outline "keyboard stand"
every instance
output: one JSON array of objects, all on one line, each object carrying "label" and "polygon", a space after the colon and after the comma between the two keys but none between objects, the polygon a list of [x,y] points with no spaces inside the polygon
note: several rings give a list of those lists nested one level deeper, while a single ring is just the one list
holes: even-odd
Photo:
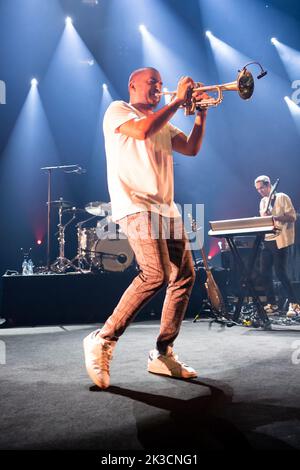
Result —
[{"label": "keyboard stand", "polygon": [[271,329],[271,323],[267,315],[259,298],[259,295],[254,286],[252,279],[252,274],[260,247],[265,235],[264,231],[263,233],[257,233],[254,242],[250,258],[246,266],[246,264],[241,255],[235,242],[235,235],[222,235],[222,238],[226,239],[232,253],[234,261],[241,276],[239,280],[241,294],[238,296],[238,300],[233,317],[233,321],[238,322],[243,304],[245,298],[251,296],[256,307],[258,315],[264,329]]}]

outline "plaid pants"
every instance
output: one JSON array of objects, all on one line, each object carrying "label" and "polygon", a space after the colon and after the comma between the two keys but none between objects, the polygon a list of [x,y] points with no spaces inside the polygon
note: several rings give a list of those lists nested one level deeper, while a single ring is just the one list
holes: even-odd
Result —
[{"label": "plaid pants", "polygon": [[124,217],[118,222],[127,237],[136,257],[140,272],[124,293],[112,314],[107,320],[100,332],[101,337],[108,340],[117,341],[138,312],[163,286],[167,285],[166,294],[162,310],[160,330],[156,346],[160,353],[165,353],[168,345],[172,345],[179,332],[180,327],[185,314],[189,299],[195,279],[195,275],[191,251],[187,248],[188,241],[183,226],[181,218],[167,218],[151,212],[145,211]]}]

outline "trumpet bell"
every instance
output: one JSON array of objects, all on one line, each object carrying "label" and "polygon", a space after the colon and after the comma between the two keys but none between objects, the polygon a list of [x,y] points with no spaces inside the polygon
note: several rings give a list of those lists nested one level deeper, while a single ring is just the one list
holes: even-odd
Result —
[{"label": "trumpet bell", "polygon": [[252,96],[254,89],[254,80],[252,75],[245,67],[239,74],[237,78],[237,90],[240,97],[245,100],[250,98]]}]

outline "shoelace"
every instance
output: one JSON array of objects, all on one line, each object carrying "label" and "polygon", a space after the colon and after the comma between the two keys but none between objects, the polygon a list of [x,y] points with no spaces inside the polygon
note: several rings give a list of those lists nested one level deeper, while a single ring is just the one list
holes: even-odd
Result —
[{"label": "shoelace", "polygon": [[101,368],[102,370],[109,371],[109,364],[112,358],[112,346],[108,344],[104,344],[102,348],[102,353],[100,359]]},{"label": "shoelace", "polygon": [[167,355],[167,357],[171,357],[172,358],[179,364],[184,367],[189,367],[189,366],[181,361],[179,361],[178,356],[179,355],[175,355],[173,351],[173,349],[171,353]]}]

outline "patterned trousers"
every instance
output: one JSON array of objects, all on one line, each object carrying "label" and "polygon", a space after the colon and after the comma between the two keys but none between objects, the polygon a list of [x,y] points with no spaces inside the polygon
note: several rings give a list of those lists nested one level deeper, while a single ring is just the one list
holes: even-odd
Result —
[{"label": "patterned trousers", "polygon": [[112,314],[107,320],[99,333],[101,337],[108,340],[117,341],[138,312],[162,287],[167,286],[161,317],[160,330],[156,345],[159,352],[164,354],[168,346],[172,346],[174,341],[177,336],[186,311],[195,278],[192,256],[188,246],[188,242],[181,218],[167,218],[151,212],[143,211],[123,218],[118,222],[127,237],[136,257],[140,272],[124,293]]}]

